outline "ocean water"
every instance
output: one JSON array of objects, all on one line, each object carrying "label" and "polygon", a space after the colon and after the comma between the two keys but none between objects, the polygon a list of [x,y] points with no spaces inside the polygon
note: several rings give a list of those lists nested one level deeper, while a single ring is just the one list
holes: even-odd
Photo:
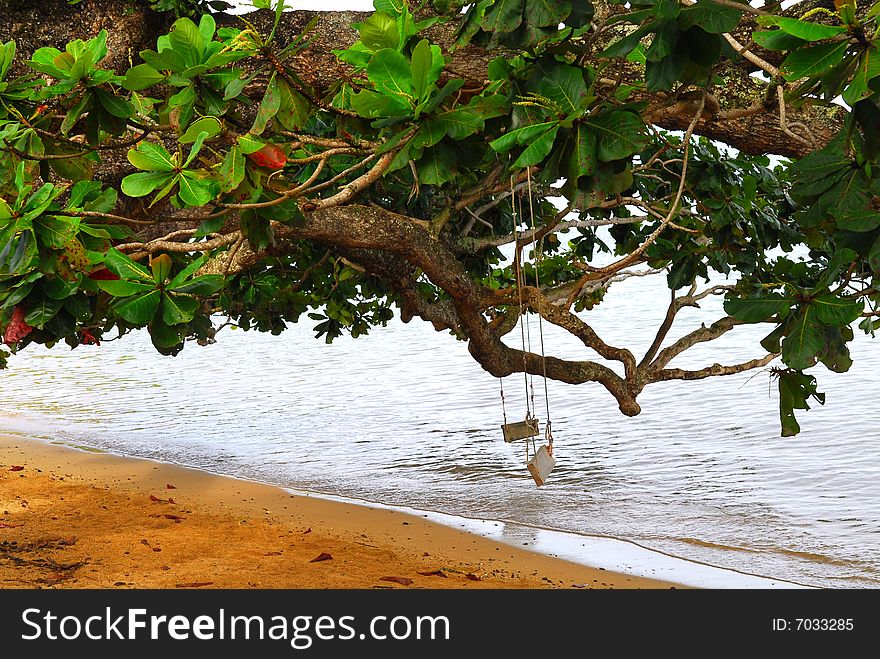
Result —
[{"label": "ocean water", "polygon": [[[280,337],[224,329],[213,346],[188,346],[176,359],[156,355],[143,334],[96,348],[30,348],[11,360],[11,369],[0,373],[0,429],[51,437],[316,492],[485,520],[497,520],[574,533],[622,538],[668,554],[753,574],[824,587],[877,587],[880,583],[880,454],[873,417],[880,360],[871,339],[858,337],[852,346],[856,364],[849,373],[839,375],[816,369],[828,405],[798,414],[804,431],[795,438],[780,438],[776,391],[768,370],[689,383],[658,383],[641,394],[642,415],[626,419],[602,386],[548,383],[557,465],[547,485],[537,489],[525,469],[525,446],[502,442],[499,382],[471,360],[464,344],[417,321],[405,325],[396,321],[357,340],[343,338],[328,346],[314,339],[309,324],[295,325]],[[602,305],[588,316],[606,341],[644,352],[664,314],[668,293],[661,278],[639,278],[615,284]],[[757,344],[767,327],[740,327],[716,342],[695,347],[672,363],[684,367],[733,362],[761,355]],[[683,310],[669,336],[675,338],[720,315],[720,300],[708,299],[701,309]],[[593,357],[573,337],[544,324],[547,352],[569,358]],[[526,406],[522,375],[504,380],[510,418],[522,417]],[[544,417],[543,384],[534,380],[537,408]]]}]

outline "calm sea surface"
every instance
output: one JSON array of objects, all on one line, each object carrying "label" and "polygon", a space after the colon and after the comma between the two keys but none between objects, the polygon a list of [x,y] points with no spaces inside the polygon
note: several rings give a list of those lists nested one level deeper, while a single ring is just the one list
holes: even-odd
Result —
[{"label": "calm sea surface", "polygon": [[[755,574],[817,586],[870,587],[880,586],[880,458],[875,421],[880,353],[870,339],[857,338],[853,346],[855,367],[843,376],[816,369],[829,403],[799,415],[804,432],[795,438],[780,438],[776,391],[767,371],[689,383],[661,383],[643,392],[641,416],[625,419],[601,386],[549,384],[558,465],[545,488],[536,488],[525,470],[523,447],[502,442],[498,382],[471,360],[464,344],[417,321],[405,326],[397,321],[363,339],[341,339],[329,346],[313,339],[309,325],[296,325],[280,337],[224,329],[216,346],[189,346],[176,359],[158,356],[145,335],[71,352],[65,347],[29,349],[11,360],[11,369],[0,373],[0,429],[37,434],[306,490],[481,519],[501,520],[572,532],[619,537],[674,555]],[[669,299],[662,280],[649,278],[618,283],[589,319],[607,341],[645,351]],[[759,356],[757,341],[768,328],[744,327],[681,356],[673,365],[693,367]],[[672,339],[720,315],[720,301],[707,300],[702,310],[684,310],[671,332]],[[545,325],[545,341],[554,355],[579,358],[589,355],[575,339]],[[524,414],[522,377],[505,379],[509,415]],[[543,411],[542,385],[535,380],[538,408]]]}]

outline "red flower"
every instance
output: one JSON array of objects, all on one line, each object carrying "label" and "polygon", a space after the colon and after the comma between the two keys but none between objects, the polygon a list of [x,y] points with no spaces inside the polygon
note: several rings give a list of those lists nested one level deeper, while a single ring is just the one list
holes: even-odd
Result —
[{"label": "red flower", "polygon": [[118,275],[112,272],[105,268],[101,268],[88,274],[88,277],[93,280],[119,280],[120,278]]},{"label": "red flower", "polygon": [[259,166],[274,170],[283,169],[287,161],[287,156],[279,147],[273,144],[267,144],[256,152],[246,155],[255,164]]},{"label": "red flower", "polygon": [[81,340],[82,345],[93,345],[100,346],[100,340],[93,335],[88,329],[84,328],[80,330]]},{"label": "red flower", "polygon": [[24,309],[20,305],[15,307],[12,317],[4,333],[4,342],[8,345],[12,346],[29,335],[34,328],[26,323],[24,319]]}]

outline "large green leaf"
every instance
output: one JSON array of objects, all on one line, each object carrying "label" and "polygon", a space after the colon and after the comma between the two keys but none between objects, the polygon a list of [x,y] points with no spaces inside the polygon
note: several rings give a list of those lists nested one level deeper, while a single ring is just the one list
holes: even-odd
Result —
[{"label": "large green leaf", "polygon": [[71,241],[77,233],[79,225],[79,218],[73,218],[45,215],[38,218],[34,221],[34,229],[41,242],[46,246],[57,249],[61,249]]},{"label": "large green leaf", "polygon": [[370,17],[358,26],[361,42],[370,50],[374,52],[386,48],[398,49],[400,38],[396,19],[380,10],[373,13]]},{"label": "large green leaf", "polygon": [[114,248],[110,248],[105,256],[104,261],[105,267],[123,279],[144,282],[152,285],[154,283],[152,275],[145,267],[120,252]]},{"label": "large green leaf", "polygon": [[169,284],[169,290],[177,293],[181,293],[202,296],[212,295],[221,289],[225,283],[225,279],[220,275],[204,275],[190,279],[177,285]]},{"label": "large green leaf", "polygon": [[122,83],[122,86],[129,91],[139,91],[151,86],[159,83],[165,80],[166,76],[149,65],[144,63],[133,67],[128,70]]},{"label": "large green leaf", "polygon": [[775,316],[782,318],[788,315],[789,310],[796,300],[792,297],[785,297],[779,294],[772,293],[763,297],[757,298],[729,298],[724,301],[724,309],[727,314],[738,320],[749,323],[760,322]]},{"label": "large green leaf", "polygon": [[794,371],[784,371],[779,374],[778,386],[780,397],[780,414],[783,437],[794,436],[800,432],[800,427],[795,418],[794,409],[810,410],[808,399],[812,398],[824,405],[825,395],[817,391],[817,385],[815,377]]},{"label": "large green leaf", "polygon": [[178,139],[179,143],[188,144],[194,142],[202,132],[206,133],[205,139],[211,139],[220,133],[222,129],[221,122],[215,117],[211,116],[207,116],[194,121]]},{"label": "large green leaf", "polygon": [[679,24],[683,30],[697,26],[710,33],[725,33],[733,31],[739,23],[742,16],[743,11],[726,5],[722,6],[710,0],[698,0],[696,4],[681,10],[679,17]]},{"label": "large green leaf", "polygon": [[187,68],[200,64],[205,53],[205,41],[197,26],[188,18],[181,18],[174,23],[169,34],[169,42],[173,50],[181,56]]},{"label": "large green leaf", "polygon": [[50,320],[55,316],[62,306],[63,301],[49,298],[44,298],[28,310],[24,319],[27,324],[33,327],[41,328]]},{"label": "large green leaf", "polygon": [[128,175],[121,181],[121,189],[123,193],[131,197],[141,197],[151,193],[156,189],[174,179],[176,175],[172,173],[152,171],[147,171]]},{"label": "large green leaf", "polygon": [[277,79],[277,75],[273,73],[268,83],[253,124],[250,133],[257,135],[261,135],[265,129],[269,120],[276,115],[281,106],[281,96],[278,88]]},{"label": "large green leaf", "polygon": [[783,75],[788,80],[792,80],[819,75],[829,70],[843,59],[849,46],[847,41],[820,44],[799,49],[790,53],[783,63]]},{"label": "large green leaf", "polygon": [[864,308],[864,303],[860,300],[840,298],[830,293],[825,293],[813,299],[811,303],[815,308],[817,319],[823,324],[836,326],[847,325],[859,318]]},{"label": "large green leaf", "polygon": [[599,160],[607,162],[628,157],[644,148],[648,141],[643,120],[634,113],[623,111],[611,111],[587,119],[583,123],[595,132],[598,140],[598,149],[597,153]]},{"label": "large green leaf", "polygon": [[506,33],[511,32],[517,28],[521,24],[523,16],[523,10],[526,0],[496,0],[490,11],[483,18],[480,25],[485,32],[500,33]]},{"label": "large green leaf", "polygon": [[97,284],[99,288],[114,297],[129,297],[140,293],[144,293],[155,289],[155,285],[133,281],[121,280],[99,280]]},{"label": "large green leaf", "polygon": [[168,326],[191,322],[199,305],[198,300],[194,298],[176,294],[163,293],[161,303],[162,319]]},{"label": "large green leaf", "polygon": [[801,370],[813,366],[816,362],[817,356],[822,350],[824,346],[824,341],[821,330],[816,324],[810,307],[805,307],[790,330],[789,335],[782,341],[782,357],[784,362],[793,369]]},{"label": "large green leaf", "polygon": [[599,56],[605,58],[613,58],[626,57],[640,44],[640,40],[657,27],[652,20],[637,29],[621,39],[613,43],[600,53]]},{"label": "large green leaf", "polygon": [[207,179],[198,173],[188,170],[184,170],[178,178],[179,189],[178,196],[188,205],[194,207],[202,206],[210,202],[219,192],[219,186],[218,182],[212,179]]},{"label": "large green leaf", "polygon": [[596,168],[597,150],[597,140],[596,133],[592,131],[586,126],[582,124],[576,127],[573,134],[573,143],[568,172],[571,179],[576,179],[582,176],[587,176],[592,175]]},{"label": "large green leaf", "polygon": [[367,67],[367,75],[376,88],[378,92],[409,104],[413,99],[413,90],[411,76],[410,64],[402,54],[395,50],[387,48],[378,51],[373,55]]},{"label": "large green leaf", "polygon": [[803,45],[805,41],[782,30],[773,30],[771,31],[757,31],[752,33],[753,40],[759,45],[768,50],[780,51],[793,50]]},{"label": "large green leaf", "polygon": [[147,141],[143,141],[138,144],[136,148],[130,149],[127,154],[128,161],[137,168],[144,171],[170,172],[175,169],[175,164],[171,156],[167,150],[163,145]]},{"label": "large green leaf", "polygon": [[135,325],[144,325],[151,321],[155,315],[159,305],[161,293],[157,288],[152,291],[121,300],[113,306],[115,313],[127,321]]},{"label": "large green leaf", "polygon": [[427,39],[422,39],[413,50],[411,64],[411,77],[413,92],[418,102],[423,100],[429,87],[436,80],[430,80],[432,65],[432,54],[430,44]]},{"label": "large green leaf", "polygon": [[583,78],[582,70],[576,67],[560,64],[556,64],[542,76],[539,85],[539,93],[552,101],[567,115],[584,109],[584,104],[587,98],[588,90]]},{"label": "large green leaf", "polygon": [[[556,26],[564,21],[570,15],[573,6],[569,0],[527,0],[524,4],[524,17],[531,24],[538,26]],[[579,3],[586,4],[583,0],[577,0]]]},{"label": "large green leaf", "polygon": [[240,147],[237,145],[231,148],[225,157],[219,171],[220,179],[221,191],[226,192],[230,192],[238,187],[244,179],[246,164],[245,157]]},{"label": "large green leaf", "polygon": [[292,131],[300,130],[306,123],[310,114],[310,104],[304,96],[294,89],[283,79],[276,80],[280,101],[279,108],[275,116],[277,121],[287,130]]},{"label": "large green leaf", "polygon": [[529,125],[513,130],[490,142],[490,147],[497,152],[504,152],[509,150],[516,145],[523,145],[531,141],[537,137],[545,133],[551,128],[558,125],[558,121],[549,121]]},{"label": "large green leaf", "polygon": [[835,26],[810,22],[787,17],[777,16],[761,16],[758,20],[759,24],[766,26],[775,25],[785,32],[800,39],[807,41],[819,41],[831,38],[846,32],[847,28],[844,26]]},{"label": "large green leaf", "polygon": [[542,162],[549,154],[553,147],[559,127],[558,124],[552,127],[529,144],[525,150],[520,155],[513,164],[514,168],[528,167]]},{"label": "large green leaf", "polygon": [[876,211],[858,211],[860,212],[848,213],[841,217],[837,217],[836,221],[838,228],[848,231],[859,232],[867,232],[872,231],[880,227],[880,212]]},{"label": "large green leaf", "polygon": [[455,155],[452,149],[441,143],[432,148],[426,150],[423,156],[416,164],[420,183],[432,185],[440,185],[454,179],[455,175],[453,169],[455,162]]}]

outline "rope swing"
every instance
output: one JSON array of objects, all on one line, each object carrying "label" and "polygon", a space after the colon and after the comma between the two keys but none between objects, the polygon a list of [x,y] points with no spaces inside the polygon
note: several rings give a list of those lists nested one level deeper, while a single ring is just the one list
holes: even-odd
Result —
[{"label": "rope swing", "polygon": [[[552,432],[542,318],[538,313],[538,333],[542,363],[546,420],[544,435],[547,444],[537,449],[534,438],[541,434],[539,420],[535,415],[536,409],[534,397],[534,375],[528,372],[528,356],[531,352],[531,334],[528,307],[523,298],[523,289],[526,284],[523,270],[522,247],[518,227],[522,211],[522,202],[516,198],[513,177],[511,177],[511,202],[515,251],[514,258],[515,284],[518,294],[520,331],[522,347],[526,410],[524,421],[508,423],[503,383],[503,379],[499,378],[503,418],[502,430],[505,442],[526,439],[526,458],[527,468],[538,486],[543,485],[554,465]],[[526,169],[531,236],[536,234],[530,169]],[[543,237],[535,244],[535,288],[540,289],[539,268],[543,250]]]}]

